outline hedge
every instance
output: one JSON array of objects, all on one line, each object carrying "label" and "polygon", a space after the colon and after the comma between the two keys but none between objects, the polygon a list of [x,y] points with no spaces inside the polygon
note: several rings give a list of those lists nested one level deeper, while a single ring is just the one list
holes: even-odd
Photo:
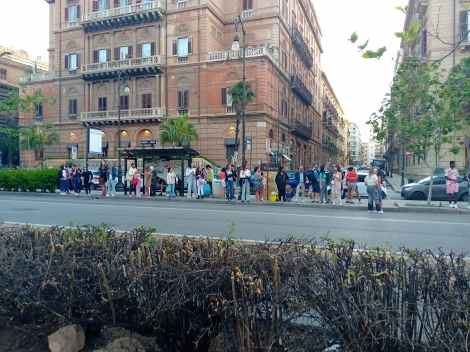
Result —
[{"label": "hedge", "polygon": [[74,322],[93,330],[105,325],[116,325],[154,336],[160,348],[167,352],[208,352],[215,343],[220,346],[215,351],[265,352],[270,351],[309,352],[323,351],[335,344],[341,352],[468,352],[470,348],[470,265],[464,256],[448,253],[404,249],[396,254],[383,249],[359,250],[353,242],[309,241],[294,241],[249,244],[228,240],[159,237],[142,228],[128,233],[118,233],[107,227],[87,227],[72,229],[0,228],[0,321],[63,325]]},{"label": "hedge", "polygon": [[35,192],[40,189],[43,192],[49,191],[50,192],[55,192],[58,184],[58,170],[54,169],[8,169],[4,170],[0,170],[0,189],[6,191],[24,191]]}]

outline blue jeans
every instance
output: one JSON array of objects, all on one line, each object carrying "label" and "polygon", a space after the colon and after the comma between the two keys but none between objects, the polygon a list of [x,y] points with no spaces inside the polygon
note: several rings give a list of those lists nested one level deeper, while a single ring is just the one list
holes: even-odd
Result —
[{"label": "blue jeans", "polygon": [[167,197],[176,197],[175,188],[175,184],[167,184],[166,193],[167,193]]},{"label": "blue jeans", "polygon": [[226,183],[226,194],[227,200],[233,200],[234,198],[234,184],[233,180],[227,180]]},{"label": "blue jeans", "polygon": [[328,188],[326,183],[320,185],[320,202],[325,203],[328,201]]},{"label": "blue jeans", "polygon": [[248,179],[243,179],[242,182],[242,190],[241,201],[248,201],[248,200],[250,193],[250,183]]},{"label": "blue jeans", "polygon": [[374,208],[374,204],[376,209],[378,211],[382,210],[381,209],[381,204],[382,200],[381,199],[381,189],[379,189],[375,186],[367,186],[368,202],[368,210],[373,212]]}]

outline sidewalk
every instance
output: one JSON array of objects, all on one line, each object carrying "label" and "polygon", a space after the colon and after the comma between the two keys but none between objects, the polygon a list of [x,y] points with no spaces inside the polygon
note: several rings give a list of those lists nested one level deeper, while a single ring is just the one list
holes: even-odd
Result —
[{"label": "sidewalk", "polygon": [[[239,206],[252,206],[257,207],[261,206],[272,207],[301,208],[323,209],[361,211],[367,211],[367,200],[363,199],[360,203],[348,204],[340,206],[336,206],[332,204],[323,204],[313,203],[309,200],[303,200],[296,202],[289,202],[285,203],[277,202],[259,202],[251,201],[247,203],[242,203],[239,201],[227,201],[223,199],[210,198],[206,198],[202,200],[188,199],[185,197],[178,197],[173,199],[169,199],[165,197],[158,196],[150,198],[131,198],[122,194],[117,195],[114,197],[100,198],[100,191],[94,191],[91,196],[86,196],[83,192],[79,196],[71,195],[60,195],[60,193],[41,193],[19,192],[5,192],[1,191],[0,196],[4,195],[15,196],[50,198],[72,199],[102,199],[103,201],[112,200],[118,200],[126,202],[132,202],[141,201],[145,202],[190,203],[199,203],[228,205]],[[383,205],[384,212],[419,213],[450,214],[466,214],[470,215],[470,210],[467,209],[467,203],[460,204],[461,208],[457,209],[448,208],[446,203],[440,202],[432,202],[431,206],[427,205],[426,202],[401,200],[384,200]]]},{"label": "sidewalk", "polygon": [[401,191],[401,177],[400,175],[396,175],[392,177],[386,177],[385,180],[389,187],[394,191],[400,193]]}]

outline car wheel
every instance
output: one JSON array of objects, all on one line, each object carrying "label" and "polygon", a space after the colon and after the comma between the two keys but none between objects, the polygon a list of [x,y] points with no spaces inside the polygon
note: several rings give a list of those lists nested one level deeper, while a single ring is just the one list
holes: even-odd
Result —
[{"label": "car wheel", "polygon": [[422,201],[426,200],[426,197],[424,193],[420,192],[414,192],[414,194],[413,192],[409,198],[411,200],[418,200]]},{"label": "car wheel", "polygon": [[469,194],[467,193],[465,193],[461,195],[459,199],[460,202],[468,202],[469,200]]}]

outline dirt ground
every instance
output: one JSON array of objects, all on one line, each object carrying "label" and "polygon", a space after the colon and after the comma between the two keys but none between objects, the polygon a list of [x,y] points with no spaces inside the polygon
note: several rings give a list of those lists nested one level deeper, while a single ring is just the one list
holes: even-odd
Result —
[{"label": "dirt ground", "polygon": [[36,332],[34,328],[28,327],[14,328],[0,327],[0,352],[48,352],[47,340],[47,336]]}]

